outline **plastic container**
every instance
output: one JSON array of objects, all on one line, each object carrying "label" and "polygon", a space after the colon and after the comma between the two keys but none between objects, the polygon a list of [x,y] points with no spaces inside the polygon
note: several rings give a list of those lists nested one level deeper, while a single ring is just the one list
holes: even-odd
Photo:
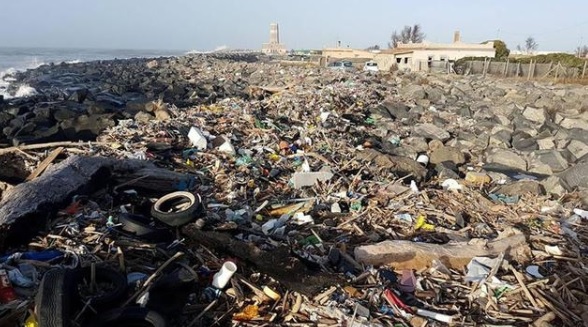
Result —
[{"label": "plastic container", "polygon": [[217,288],[219,289],[223,289],[227,284],[232,276],[237,270],[237,268],[236,264],[230,261],[226,261],[222,266],[219,272],[216,273],[213,277],[212,285]]},{"label": "plastic container", "polygon": [[10,282],[7,271],[4,269],[0,269],[0,303],[6,304],[11,302],[17,299],[16,293],[15,292]]}]

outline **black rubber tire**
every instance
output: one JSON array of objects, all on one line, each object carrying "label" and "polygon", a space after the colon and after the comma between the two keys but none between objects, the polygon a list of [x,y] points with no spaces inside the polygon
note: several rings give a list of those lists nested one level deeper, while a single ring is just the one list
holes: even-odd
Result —
[{"label": "black rubber tire", "polygon": [[[92,297],[91,305],[97,309],[110,309],[115,308],[126,294],[128,286],[126,276],[118,271],[108,267],[96,267],[95,268],[96,283],[108,283],[112,284],[112,289],[98,296]],[[91,267],[85,267],[77,271],[77,278],[76,283],[78,288],[77,289],[79,296],[82,300],[85,298],[80,292],[80,286],[85,283],[89,283],[91,276]]]},{"label": "black rubber tire", "polygon": [[35,299],[35,310],[39,327],[67,327],[72,326],[71,320],[77,301],[77,291],[75,288],[74,272],[71,270],[58,268],[47,271],[43,277]]},{"label": "black rubber tire", "polygon": [[[152,208],[151,213],[153,217],[170,226],[181,226],[191,221],[196,218],[202,209],[201,199],[199,195],[188,192],[180,191],[177,192],[169,193],[156,201]],[[170,212],[172,207],[175,205],[183,204],[185,203],[189,204],[186,208],[174,212]]]},{"label": "black rubber tire", "polygon": [[165,319],[158,313],[146,308],[130,307],[112,310],[101,314],[94,323],[90,324],[91,327],[166,327],[167,324]]},{"label": "black rubber tire", "polygon": [[135,236],[136,237],[155,242],[166,242],[170,240],[174,237],[173,233],[167,228],[158,228],[150,225],[150,220],[144,216],[129,214],[121,214],[118,218],[119,223],[123,224],[122,230]]}]

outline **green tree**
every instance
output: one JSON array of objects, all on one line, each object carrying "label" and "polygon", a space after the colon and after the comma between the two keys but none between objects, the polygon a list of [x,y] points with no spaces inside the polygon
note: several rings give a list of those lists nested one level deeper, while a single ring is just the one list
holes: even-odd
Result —
[{"label": "green tree", "polygon": [[490,40],[483,43],[485,44],[489,42],[493,42],[494,46],[494,48],[496,51],[495,58],[500,59],[504,59],[508,57],[510,53],[510,51],[507,46],[505,42],[501,40]]}]

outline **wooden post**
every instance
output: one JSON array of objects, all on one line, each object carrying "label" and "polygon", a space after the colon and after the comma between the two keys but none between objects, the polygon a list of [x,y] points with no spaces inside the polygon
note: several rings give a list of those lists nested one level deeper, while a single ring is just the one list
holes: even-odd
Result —
[{"label": "wooden post", "polygon": [[552,72],[551,71],[553,67],[552,68],[553,64],[553,61],[551,61],[549,65],[549,67],[548,72]]},{"label": "wooden post", "polygon": [[532,72],[533,60],[531,60],[529,64],[528,71],[527,80],[530,80]]},{"label": "wooden post", "polygon": [[483,70],[482,74],[483,72],[483,76],[484,78],[486,77],[487,67],[487,58],[484,58],[484,63]]},{"label": "wooden post", "polygon": [[505,65],[504,76],[507,77],[508,77],[509,60],[508,58]]},{"label": "wooden post", "polygon": [[520,62],[521,61],[517,62],[516,72],[516,76],[519,77],[520,73]]},{"label": "wooden post", "polygon": [[582,72],[582,80],[585,76],[586,70],[587,68],[588,60],[585,60]]},{"label": "wooden post", "polygon": [[561,64],[560,66],[560,62],[559,61],[556,67],[555,81],[556,80],[557,80],[559,76],[559,71]]}]

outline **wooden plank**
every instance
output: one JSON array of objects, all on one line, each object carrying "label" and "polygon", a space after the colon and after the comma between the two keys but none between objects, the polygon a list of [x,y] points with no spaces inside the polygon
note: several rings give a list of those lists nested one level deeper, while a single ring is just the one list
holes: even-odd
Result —
[{"label": "wooden plank", "polygon": [[26,181],[30,181],[42,174],[45,170],[61,153],[64,149],[63,147],[58,147],[51,152],[40,164],[26,179]]}]

